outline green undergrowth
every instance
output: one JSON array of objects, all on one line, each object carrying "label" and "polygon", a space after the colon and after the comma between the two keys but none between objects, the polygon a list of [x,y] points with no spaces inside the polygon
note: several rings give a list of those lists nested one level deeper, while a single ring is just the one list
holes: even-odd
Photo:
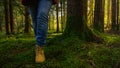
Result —
[{"label": "green undergrowth", "polygon": [[66,38],[65,38],[59,34],[59,36],[56,36],[56,34],[51,34],[53,35],[48,35],[47,41],[47,45],[45,48],[46,61],[44,63],[36,64],[34,59],[35,55],[35,40],[34,36],[17,35],[17,39],[16,36],[15,36],[8,38],[4,38],[0,39],[0,68],[120,68],[120,36],[114,35],[105,34],[101,34],[101,37],[105,39],[104,43],[96,43],[83,41],[78,38],[79,37],[74,36]]}]

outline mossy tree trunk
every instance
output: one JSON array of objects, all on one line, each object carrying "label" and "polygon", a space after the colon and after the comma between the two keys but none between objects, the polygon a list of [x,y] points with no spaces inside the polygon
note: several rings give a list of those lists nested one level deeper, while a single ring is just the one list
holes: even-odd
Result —
[{"label": "mossy tree trunk", "polygon": [[94,40],[94,35],[90,29],[88,28],[87,23],[87,0],[67,0],[67,19],[66,28],[63,34],[63,35],[68,37],[71,36],[76,36],[81,37],[79,38],[85,40],[90,41]]}]

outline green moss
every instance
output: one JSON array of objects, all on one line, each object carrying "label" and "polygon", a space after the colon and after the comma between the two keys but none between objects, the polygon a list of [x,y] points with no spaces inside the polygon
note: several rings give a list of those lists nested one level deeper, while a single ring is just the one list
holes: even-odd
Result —
[{"label": "green moss", "polygon": [[[119,47],[120,41],[120,37],[115,35],[101,34],[99,34],[101,37],[105,39],[105,42],[100,44],[96,43],[83,41],[77,36],[71,36],[66,38],[66,37],[59,35],[55,37],[53,36],[47,36],[51,38],[49,39],[47,39],[47,45],[45,48],[46,61],[45,62],[40,64],[36,64],[34,60],[35,54],[35,39],[32,37],[27,37],[23,38],[23,37],[17,39],[13,37],[14,38],[5,39],[1,39],[0,44],[0,62],[2,62],[0,65],[1,67],[6,68],[14,68],[18,67],[23,68],[115,68],[113,67],[119,68],[120,60],[120,45]],[[55,38],[52,38],[53,37]]]}]

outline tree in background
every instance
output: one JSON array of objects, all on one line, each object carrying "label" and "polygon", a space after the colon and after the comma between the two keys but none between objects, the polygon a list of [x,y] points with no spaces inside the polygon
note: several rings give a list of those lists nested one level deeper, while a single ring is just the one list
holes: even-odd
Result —
[{"label": "tree in background", "polygon": [[68,37],[71,36],[78,36],[82,39],[84,39],[88,41],[92,41],[95,40],[96,36],[96,34],[95,36],[89,28],[88,29],[87,22],[87,0],[67,0],[67,19],[66,28],[63,35],[68,36]]},{"label": "tree in background", "polygon": [[15,22],[14,24],[13,13],[13,0],[9,0],[9,6],[10,18],[10,22],[11,32],[12,34],[15,33],[15,24],[14,26]]},{"label": "tree in background", "polygon": [[5,15],[6,29],[6,34],[11,34],[15,33],[15,32],[14,28],[15,30],[14,25],[13,12],[13,0],[4,0],[4,5],[5,11]]},{"label": "tree in background", "polygon": [[118,26],[117,21],[117,0],[112,0],[112,29],[111,27],[112,31],[116,31],[117,29],[117,24]]},{"label": "tree in background", "polygon": [[62,24],[63,30],[61,31],[64,31],[66,24],[67,16],[66,18],[67,14],[67,11],[66,13],[67,9],[67,5],[66,7],[67,3],[67,1],[66,0],[62,0],[63,4],[63,13],[64,15],[62,19],[64,20],[62,20],[63,22],[63,26]]},{"label": "tree in background", "polygon": [[[0,32],[2,32],[2,28],[3,16],[4,15],[0,14],[0,21],[1,19],[0,26]],[[0,8],[0,13],[2,13],[2,9],[1,11],[2,7],[2,4],[0,0],[0,6],[1,10]]]},{"label": "tree in background", "polygon": [[56,25],[57,23],[56,31],[57,33],[60,32],[59,23],[59,5],[57,3],[56,8]]},{"label": "tree in background", "polygon": [[119,3],[120,1],[118,0],[117,1],[117,31],[119,31],[120,29],[120,25],[119,16],[120,8],[119,5],[120,7]]},{"label": "tree in background", "polygon": [[[68,32],[68,34],[77,34],[84,38],[85,37],[89,36],[89,32],[92,30],[89,31],[88,25],[89,26],[94,26],[95,29],[101,32],[102,32],[107,28],[108,32],[111,28],[111,30],[115,31],[120,29],[119,18],[119,0],[89,0],[81,1],[83,0],[75,1],[75,2],[70,0],[69,2],[68,0],[68,5],[66,0],[58,0],[60,1],[58,6],[53,6],[50,13],[51,17],[50,15],[51,21],[49,23],[49,27],[48,27],[50,32],[64,32],[64,34]],[[1,19],[3,19],[3,21],[0,21],[2,24],[0,23],[1,27],[2,25],[3,32],[6,32],[6,34],[11,34],[15,32],[13,31],[17,31],[14,33],[21,33],[25,32],[26,33],[32,31],[30,30],[31,25],[29,17],[27,15],[29,14],[23,13],[27,11],[23,9],[26,8],[20,4],[20,0],[1,0],[0,3],[5,4],[3,5],[2,5],[5,9],[0,9],[1,10]],[[107,2],[104,8],[104,1],[106,1]],[[3,10],[5,10],[5,14],[3,14]],[[66,19],[67,21],[67,27],[66,24]],[[29,21],[29,25],[28,23],[25,23]],[[107,26],[106,26],[106,22],[107,22]],[[106,27],[104,28],[104,24]],[[6,31],[4,30],[6,27]],[[55,9],[58,8],[58,10]],[[4,19],[2,18],[3,16],[4,18]],[[86,35],[83,34],[86,33]],[[56,18],[57,16],[57,20]],[[68,17],[68,21],[67,18]],[[5,24],[4,22],[5,20]],[[94,20],[94,24],[93,22]],[[64,31],[65,29],[65,33]],[[88,29],[88,33],[87,31]],[[79,3],[80,2],[82,3]],[[0,7],[1,8],[1,5]],[[73,8],[74,7],[76,8]],[[68,16],[67,15],[68,13]]]},{"label": "tree in background", "polygon": [[88,6],[87,10],[89,11],[87,11],[88,21],[87,19],[88,23],[88,26],[92,28],[93,28],[93,24],[94,14],[94,0],[88,0]]},{"label": "tree in background", "polygon": [[9,0],[4,0],[4,4],[5,14],[5,19],[6,29],[6,33],[7,35],[11,34],[11,33],[10,20],[10,14],[9,7],[10,9],[9,4]]},{"label": "tree in background", "polygon": [[111,28],[111,0],[107,0],[107,4],[108,2],[107,7],[107,19],[106,30],[110,30]]},{"label": "tree in background", "polygon": [[95,5],[94,18],[93,26],[95,30],[97,30],[101,32],[104,32],[104,8],[105,0],[95,0]]},{"label": "tree in background", "polygon": [[25,28],[24,32],[26,33],[30,33],[31,29],[31,24],[30,19],[30,15],[28,10],[26,6],[25,9]]},{"label": "tree in background", "polygon": [[3,7],[0,1],[0,9],[1,7],[0,12],[0,32],[3,32],[3,26],[4,16],[3,13],[4,15],[3,11]]}]

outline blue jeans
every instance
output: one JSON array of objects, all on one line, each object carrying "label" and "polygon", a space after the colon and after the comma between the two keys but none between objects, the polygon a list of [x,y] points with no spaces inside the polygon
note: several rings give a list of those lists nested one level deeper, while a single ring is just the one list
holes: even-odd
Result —
[{"label": "blue jeans", "polygon": [[48,27],[48,17],[50,9],[52,5],[52,0],[38,0],[36,3],[36,4],[28,6],[32,19],[33,27],[36,39],[36,45],[43,46],[45,46],[46,42],[46,39]]}]

